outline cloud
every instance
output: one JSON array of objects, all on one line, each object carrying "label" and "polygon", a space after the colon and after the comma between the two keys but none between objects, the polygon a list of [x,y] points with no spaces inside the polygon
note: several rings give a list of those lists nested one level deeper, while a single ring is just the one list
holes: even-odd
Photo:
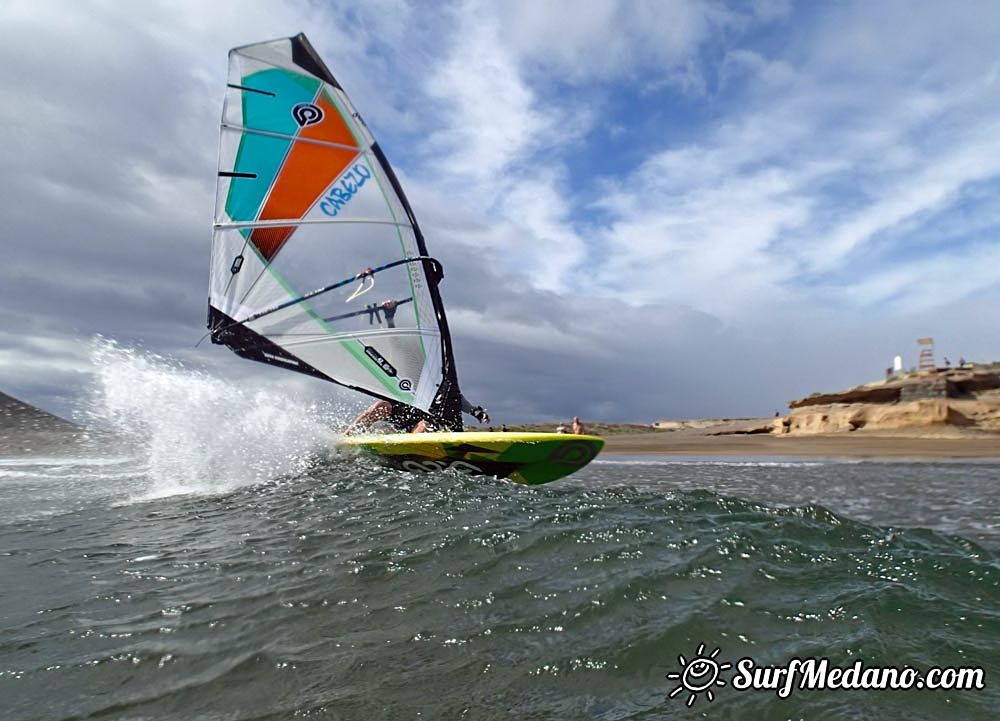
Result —
[{"label": "cloud", "polygon": [[960,13],[945,4],[841,3],[830,5],[592,2],[568,11],[558,4],[461,2],[433,7],[381,0],[372,3],[10,2],[0,7],[0,62],[13,69],[0,80],[0,206],[4,262],[0,267],[0,379],[5,390],[66,405],[91,371],[86,347],[97,332],[200,366],[240,383],[275,384],[308,395],[350,398],[319,382],[243,361],[217,346],[192,347],[203,330],[221,91],[229,47],[305,30],[354,100],[399,172],[433,253],[446,264],[443,291],[452,322],[463,387],[503,420],[582,416],[640,420],[668,416],[771,413],[775,402],[873,377],[919,335],[936,335],[950,354],[987,359],[1000,351],[983,324],[998,320],[997,251],[1000,115],[995,4],[968,2]]},{"label": "cloud", "polygon": [[467,15],[460,18],[452,47],[447,58],[432,70],[427,81],[427,91],[432,100],[442,104],[439,112],[443,123],[430,137],[426,148],[431,166],[436,167],[440,173],[478,183],[495,183],[499,175],[540,148],[558,126],[558,113],[541,109],[534,93],[521,78],[517,64],[488,18]]},{"label": "cloud", "polygon": [[739,22],[739,14],[719,3],[673,0],[669,2],[606,0],[596,0],[568,10],[560,4],[524,1],[505,3],[496,7],[496,15],[505,43],[521,60],[528,74],[541,71],[565,83],[578,84],[633,76],[640,70],[664,73],[687,67],[690,59],[713,33]]},{"label": "cloud", "polygon": [[[909,161],[901,164],[884,178],[872,181],[872,199],[859,211],[843,219],[832,228],[824,243],[810,253],[808,259],[811,271],[827,271],[846,261],[861,244],[877,242],[879,234],[921,214],[930,215],[959,202],[965,189],[979,182],[992,179],[1000,174],[1000,116],[983,127],[970,128],[955,142],[922,153],[910,155]],[[945,255],[950,249],[941,248]]]},{"label": "cloud", "polygon": [[[937,61],[941,43],[933,29],[937,13],[894,15],[896,39],[885,46],[870,41],[876,24],[864,5],[838,11],[836,39],[826,16],[805,24],[801,42],[784,57],[736,48],[726,54],[730,74],[738,71],[746,85],[734,113],[706,129],[694,142],[661,149],[623,177],[605,177],[603,198],[596,204],[607,219],[600,236],[608,258],[599,271],[603,291],[641,303],[660,298],[687,302],[737,320],[777,297],[789,302],[824,302],[821,293],[886,274],[882,264],[907,251],[908,238],[897,230],[964,207],[969,195],[984,183],[996,183],[1000,174],[996,144],[1000,106],[996,100],[996,68],[971,59],[988,53],[982,32],[977,53],[961,52],[970,62]],[[955,248],[941,242],[922,263],[901,264],[891,270],[903,304],[925,283],[919,271],[937,260],[959,270],[949,259]],[[960,255],[968,264],[988,266],[995,241],[978,242]],[[987,22],[983,17],[947,18],[946,27]],[[860,306],[877,298],[858,292],[849,294]],[[970,293],[983,284],[951,284]]]}]

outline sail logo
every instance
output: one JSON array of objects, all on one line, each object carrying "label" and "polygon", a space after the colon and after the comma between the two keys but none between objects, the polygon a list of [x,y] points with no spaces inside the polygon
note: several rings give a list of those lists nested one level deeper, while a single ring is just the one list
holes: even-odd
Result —
[{"label": "sail logo", "polygon": [[390,377],[397,377],[397,371],[394,366],[379,353],[376,349],[371,346],[365,346],[364,349],[365,354],[375,362],[383,372],[384,372]]},{"label": "sail logo", "polygon": [[321,122],[323,120],[324,114],[320,107],[312,103],[299,103],[292,108],[292,116],[296,123],[302,128]]},{"label": "sail logo", "polygon": [[363,163],[359,162],[344,174],[325,194],[319,204],[320,210],[328,216],[335,217],[339,212],[355,195],[372,175],[371,170]]}]

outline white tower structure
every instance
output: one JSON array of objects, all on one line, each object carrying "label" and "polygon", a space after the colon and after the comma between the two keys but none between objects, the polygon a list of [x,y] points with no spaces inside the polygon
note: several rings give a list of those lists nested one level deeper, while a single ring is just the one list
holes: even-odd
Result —
[{"label": "white tower structure", "polygon": [[919,356],[918,370],[922,371],[929,370],[934,370],[936,366],[933,347],[934,341],[931,337],[917,338],[918,345],[921,346]]}]

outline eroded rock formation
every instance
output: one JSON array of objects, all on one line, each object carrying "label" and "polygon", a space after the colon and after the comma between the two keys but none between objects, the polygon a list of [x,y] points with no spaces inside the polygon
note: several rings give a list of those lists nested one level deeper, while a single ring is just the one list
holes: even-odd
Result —
[{"label": "eroded rock formation", "polygon": [[970,431],[1000,432],[1000,363],[957,369],[943,369],[858,387],[837,393],[816,394],[789,403],[790,415],[773,419],[770,432],[777,434],[816,434],[881,431],[922,435],[945,435]]}]

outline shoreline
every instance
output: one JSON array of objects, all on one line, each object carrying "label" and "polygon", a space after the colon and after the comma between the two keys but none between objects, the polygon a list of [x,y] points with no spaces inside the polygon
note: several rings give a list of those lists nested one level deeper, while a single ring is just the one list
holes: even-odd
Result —
[{"label": "shoreline", "polygon": [[716,456],[785,456],[843,458],[977,459],[1000,459],[1000,435],[952,437],[922,437],[885,435],[833,434],[802,436],[778,436],[765,434],[717,436],[674,432],[610,435],[605,437],[605,445],[601,455],[693,455]]},{"label": "shoreline", "polygon": [[[602,436],[606,442],[600,456],[622,456],[789,457],[838,459],[981,460],[1000,460],[1000,435],[952,437],[924,437],[880,435],[843,435],[777,436],[765,434],[741,435],[711,435],[700,433],[661,432],[657,433],[613,433]],[[99,455],[115,447],[115,437],[97,432],[36,432],[0,433],[0,457],[22,457],[47,454],[64,455],[74,454]]]},{"label": "shoreline", "polygon": [[[605,439],[602,455],[753,456],[863,459],[1000,460],[1000,433],[943,425],[897,431],[863,429],[847,432],[815,434],[802,433],[780,434],[764,433],[759,430],[774,422],[772,418],[722,418],[672,421],[673,429],[635,423],[589,423],[586,430]],[[20,457],[44,454],[101,454],[116,446],[118,440],[110,433],[85,429],[0,393],[0,456]],[[511,431],[553,431],[553,426],[546,424],[512,425]]]}]

